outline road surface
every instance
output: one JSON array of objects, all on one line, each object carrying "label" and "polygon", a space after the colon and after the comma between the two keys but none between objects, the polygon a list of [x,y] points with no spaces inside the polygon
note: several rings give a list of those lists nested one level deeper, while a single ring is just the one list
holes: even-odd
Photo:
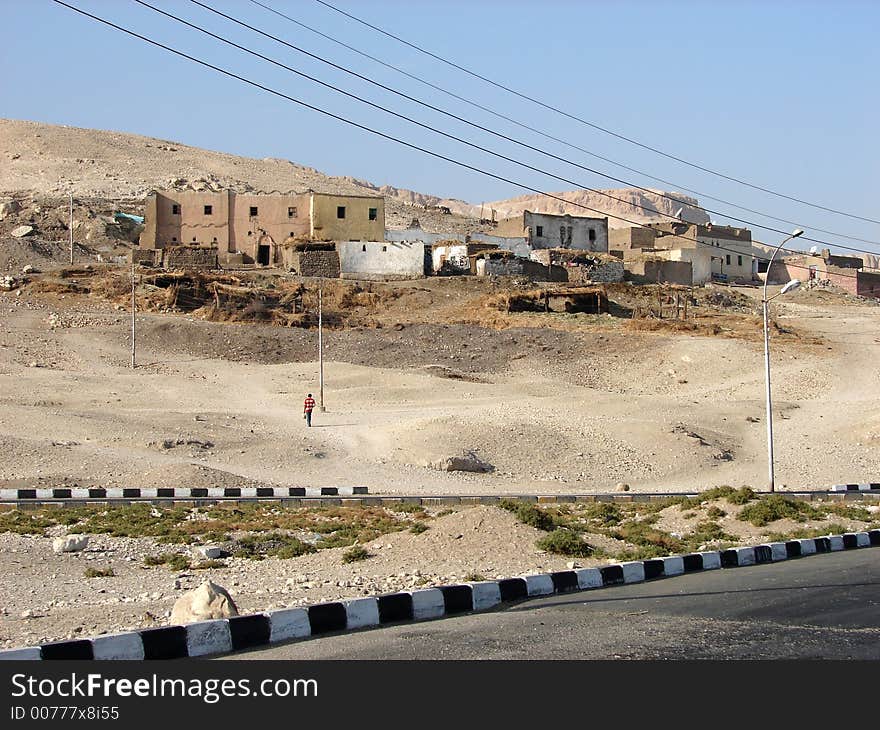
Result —
[{"label": "road surface", "polygon": [[229,656],[236,659],[650,659],[710,658],[714,659],[791,658],[880,659],[880,549],[865,549],[816,556],[769,565],[718,570],[644,583],[530,600],[493,612],[318,638]]}]

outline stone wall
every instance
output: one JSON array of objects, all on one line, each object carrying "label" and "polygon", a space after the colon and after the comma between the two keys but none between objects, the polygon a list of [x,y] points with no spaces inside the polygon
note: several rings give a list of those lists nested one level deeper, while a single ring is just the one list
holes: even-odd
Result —
[{"label": "stone wall", "polygon": [[161,250],[153,249],[140,249],[136,248],[131,250],[131,261],[137,265],[144,266],[159,266],[161,262]]},{"label": "stone wall", "polygon": [[284,267],[292,272],[301,276],[310,277],[338,278],[340,274],[340,263],[338,253],[334,250],[293,251],[283,250]]},{"label": "stone wall", "polygon": [[165,248],[163,255],[163,263],[165,269],[218,269],[218,252],[216,248],[207,248],[188,246]]},{"label": "stone wall", "polygon": [[523,258],[510,256],[501,258],[486,258],[483,272],[489,276],[520,276],[536,281],[567,281],[567,274],[564,268],[556,265],[552,266],[549,271],[547,266],[538,262]]}]

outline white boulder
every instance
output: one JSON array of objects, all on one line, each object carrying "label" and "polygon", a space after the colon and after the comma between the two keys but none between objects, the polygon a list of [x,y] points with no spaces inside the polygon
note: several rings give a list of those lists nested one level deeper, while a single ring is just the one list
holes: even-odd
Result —
[{"label": "white boulder", "polygon": [[61,537],[55,538],[52,545],[53,551],[57,554],[82,551],[87,547],[89,540],[88,535],[68,535]]},{"label": "white boulder", "polygon": [[184,624],[215,619],[227,618],[238,615],[238,610],[230,594],[222,587],[210,581],[206,581],[197,588],[184,594],[175,602],[169,622],[174,625]]}]

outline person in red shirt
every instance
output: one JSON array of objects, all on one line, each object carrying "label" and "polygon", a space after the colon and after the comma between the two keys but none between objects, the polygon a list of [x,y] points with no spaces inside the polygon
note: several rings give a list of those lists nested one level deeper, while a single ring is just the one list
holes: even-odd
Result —
[{"label": "person in red shirt", "polygon": [[310,392],[304,402],[304,418],[306,419],[308,427],[311,427],[311,422],[312,412],[315,406],[315,401],[313,398]]}]

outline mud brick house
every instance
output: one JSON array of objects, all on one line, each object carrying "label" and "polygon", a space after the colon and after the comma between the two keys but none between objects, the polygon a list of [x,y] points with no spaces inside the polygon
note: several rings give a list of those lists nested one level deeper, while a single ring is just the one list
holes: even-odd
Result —
[{"label": "mud brick house", "polygon": [[346,196],[309,192],[301,194],[276,194],[240,193],[229,190],[223,192],[157,191],[146,197],[145,228],[139,239],[140,249],[157,250],[182,246],[215,249],[220,264],[239,263],[272,266],[282,263],[281,245],[290,238],[320,240],[383,240],[385,224],[384,198],[380,196]]},{"label": "mud brick house", "polygon": [[608,252],[608,219],[556,214],[536,213],[526,210],[521,215],[500,220],[494,232],[500,237],[525,237],[529,249],[563,248],[599,252]]},{"label": "mud brick house", "polygon": [[[643,261],[645,256],[654,261],[662,259],[672,262],[686,262],[690,264],[692,285],[702,285],[712,280],[713,273],[735,279],[750,280],[752,276],[752,258],[751,235],[747,230],[739,235],[742,241],[720,244],[721,238],[701,240],[696,236],[698,227],[685,223],[671,223],[662,230],[659,226],[612,229],[609,234],[611,251],[618,252],[625,260],[634,262]],[[672,276],[670,281],[678,280],[686,267],[666,266]],[[652,266],[648,267],[649,278],[658,274],[665,280],[664,267]],[[711,226],[715,230],[726,227]]]},{"label": "mud brick house", "polygon": [[808,253],[786,257],[780,260],[776,260],[767,275],[768,281],[772,284],[783,284],[793,279],[797,279],[806,284],[813,281],[829,283],[855,295],[880,299],[880,272],[864,270],[862,258],[855,256],[832,255],[828,249],[824,249],[819,253]]}]

